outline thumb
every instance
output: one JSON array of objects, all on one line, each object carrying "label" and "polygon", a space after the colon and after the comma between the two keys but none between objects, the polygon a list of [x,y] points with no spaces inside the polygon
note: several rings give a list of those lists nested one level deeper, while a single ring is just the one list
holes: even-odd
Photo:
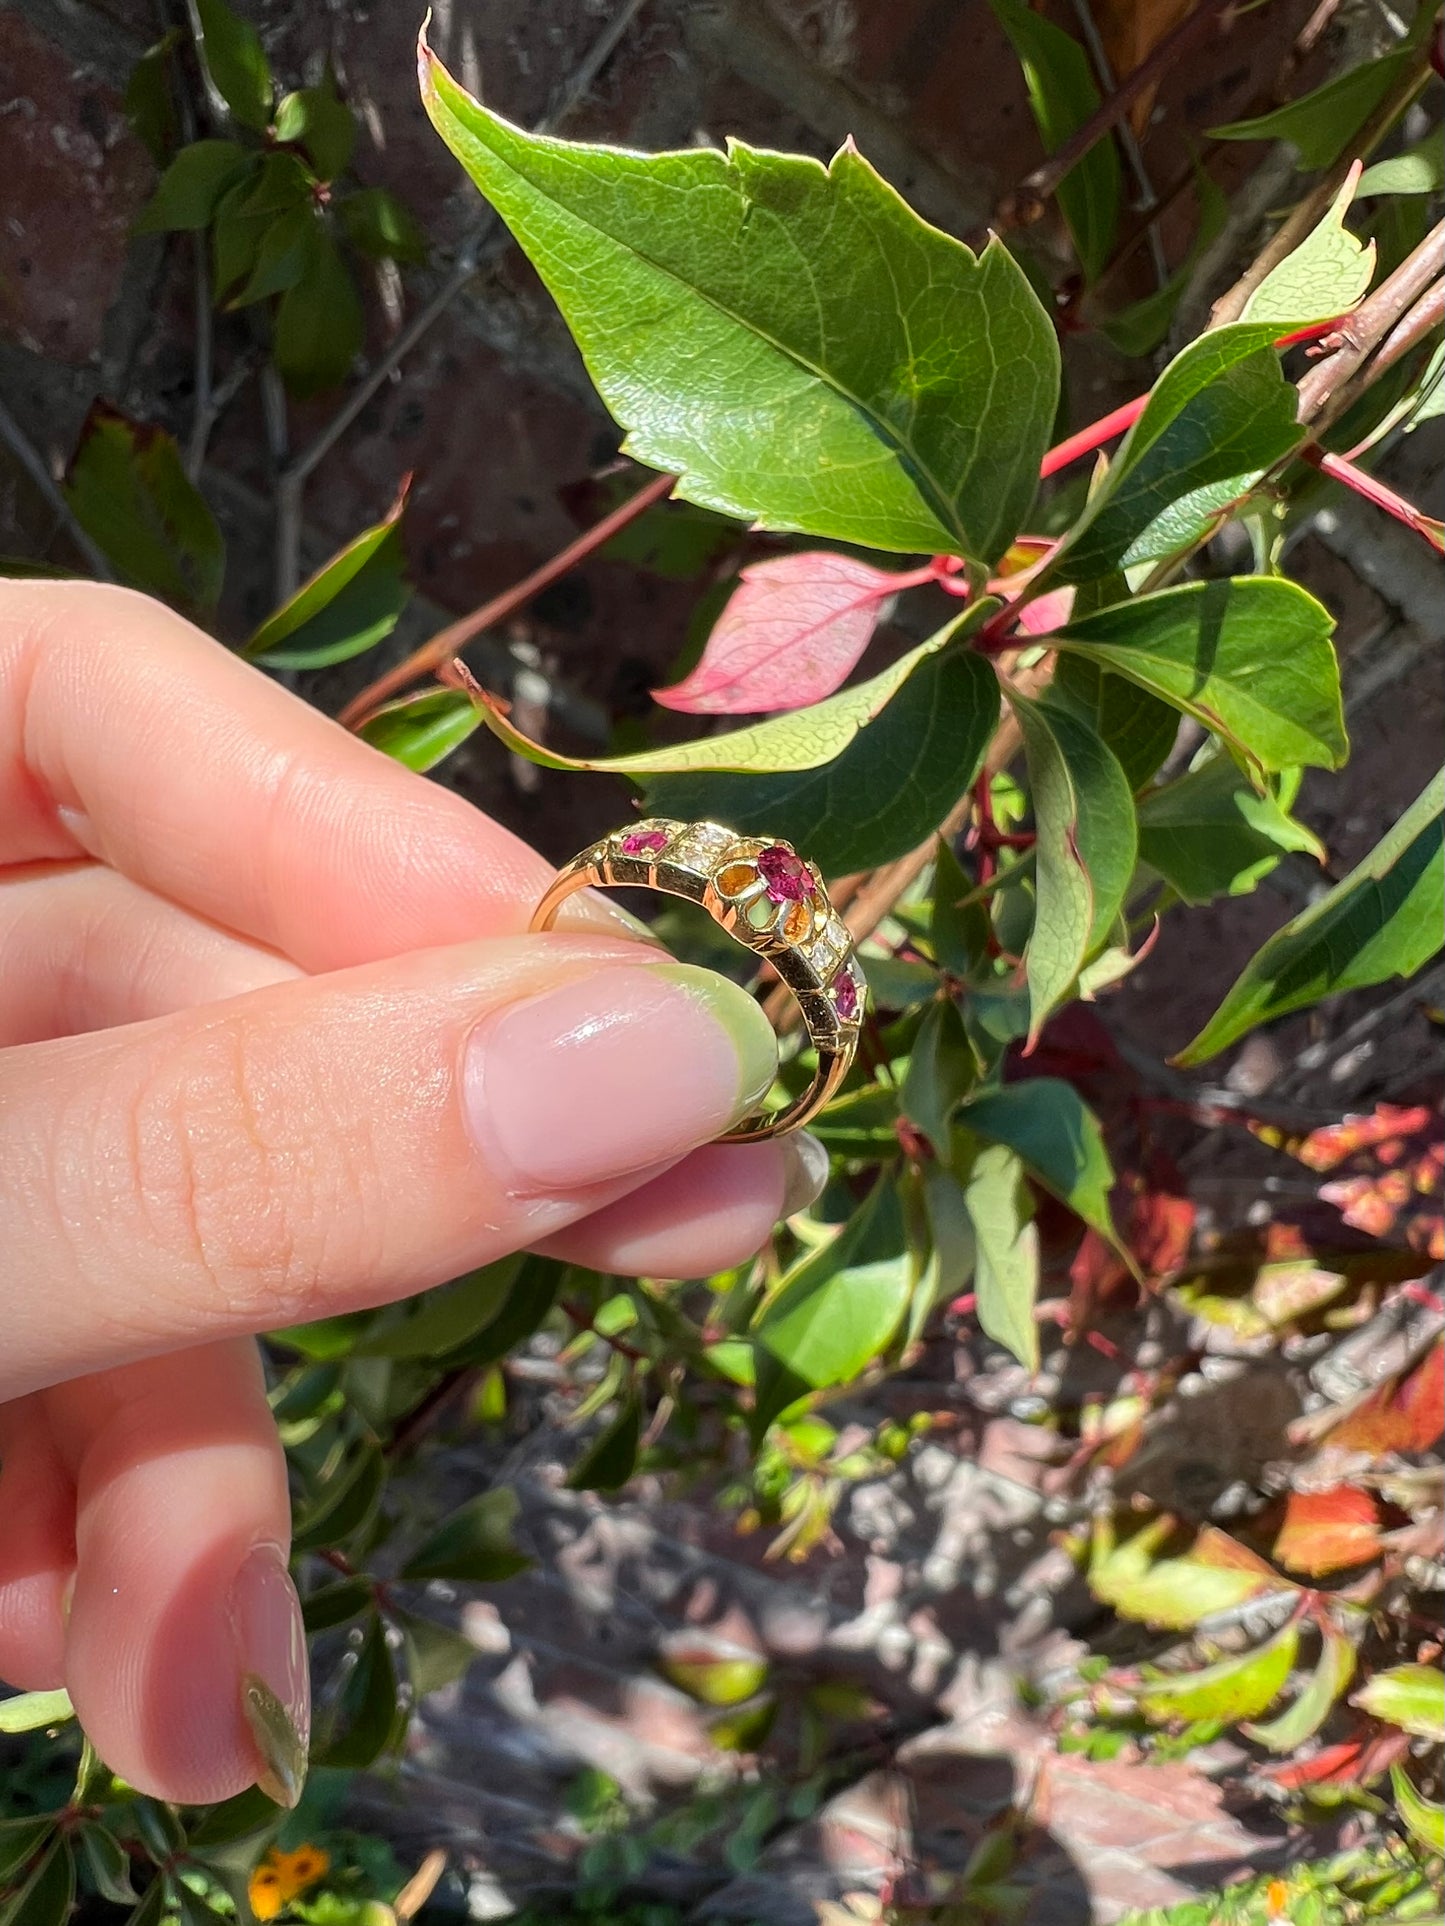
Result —
[{"label": "thumb", "polygon": [[404,1296],[558,1231],[724,1131],[754,1107],[775,1074],[776,1042],[764,1014],[740,988],[704,969],[638,960],[637,946],[556,933],[421,952],[319,977],[279,983],[224,1002],[113,1030],[0,1053],[0,1237],[9,1275],[0,1398],[200,1341],[279,1327]]}]

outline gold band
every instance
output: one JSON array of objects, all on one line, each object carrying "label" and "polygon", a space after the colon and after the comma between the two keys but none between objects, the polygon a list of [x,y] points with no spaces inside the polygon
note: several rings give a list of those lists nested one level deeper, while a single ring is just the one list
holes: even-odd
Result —
[{"label": "gold band", "polygon": [[584,887],[635,887],[651,889],[698,903],[741,944],[770,962],[796,999],[819,1060],[810,1087],[777,1112],[757,1112],[727,1133],[721,1141],[754,1141],[779,1135],[809,1121],[837,1091],[854,1060],[866,990],[850,934],[828,897],[819,872],[785,843],[745,836],[716,823],[650,819],[619,829],[564,865],[537,905],[529,925],[533,933],[550,929],[565,898]]}]

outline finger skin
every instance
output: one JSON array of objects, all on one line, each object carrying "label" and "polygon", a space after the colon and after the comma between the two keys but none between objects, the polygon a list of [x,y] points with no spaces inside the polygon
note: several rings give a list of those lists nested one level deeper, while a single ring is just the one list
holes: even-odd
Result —
[{"label": "finger skin", "polygon": [[[107,584],[0,581],[0,864],[97,857],[159,894],[316,972],[483,935],[521,932],[552,872],[541,856],[452,793],[377,752],[149,598]],[[601,897],[580,893],[564,909],[564,924],[638,936],[640,927]]]},{"label": "finger skin", "polygon": [[788,1173],[787,1150],[782,1140],[757,1143],[703,1147],[647,1185],[541,1242],[544,1253],[603,1272],[668,1278],[701,1277],[746,1261],[763,1245],[782,1212]]},{"label": "finger skin", "polygon": [[42,1398],[37,1395],[0,1406],[0,1677],[21,1690],[52,1690],[64,1684],[63,1597],[74,1567],[75,1495],[71,1475],[53,1436]]}]

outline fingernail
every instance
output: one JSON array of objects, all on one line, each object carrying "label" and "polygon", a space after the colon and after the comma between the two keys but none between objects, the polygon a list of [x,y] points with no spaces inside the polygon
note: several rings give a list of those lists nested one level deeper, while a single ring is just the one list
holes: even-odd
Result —
[{"label": "fingernail", "polygon": [[829,1176],[829,1153],[821,1141],[806,1131],[796,1131],[783,1140],[788,1158],[785,1170],[785,1186],[781,1217],[787,1218],[807,1208],[821,1195]]},{"label": "fingernail", "polygon": [[772,1083],[776,1068],[776,1040],[764,1012],[744,990],[712,971],[680,964],[608,967],[495,1014],[476,1028],[466,1046],[463,1076],[465,1107],[473,1138],[504,1180],[520,1191],[573,1190],[677,1157],[719,1135],[753,1109]]},{"label": "fingernail", "polygon": [[267,1544],[253,1549],[233,1581],[229,1605],[240,1665],[242,1710],[263,1765],[255,1782],[266,1795],[285,1808],[295,1807],[305,1784],[310,1731],[310,1695],[306,1640],[300,1603],[280,1547]]}]

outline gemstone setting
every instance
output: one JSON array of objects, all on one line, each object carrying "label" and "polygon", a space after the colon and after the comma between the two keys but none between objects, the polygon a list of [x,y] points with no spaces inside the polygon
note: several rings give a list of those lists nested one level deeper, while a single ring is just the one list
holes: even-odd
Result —
[{"label": "gemstone setting", "polygon": [[859,1007],[859,992],[857,983],[851,971],[845,970],[838,979],[833,990],[833,1001],[840,1017],[845,1021],[851,1021],[857,1016]]},{"label": "gemstone setting", "polygon": [[817,884],[806,864],[794,853],[781,845],[771,845],[760,852],[757,858],[757,868],[764,881],[769,899],[777,905],[787,902],[800,903],[811,901],[817,893]]},{"label": "gemstone setting", "polygon": [[661,830],[647,830],[629,833],[622,838],[620,846],[623,853],[629,855],[638,855],[657,852],[666,847],[669,837]]}]

